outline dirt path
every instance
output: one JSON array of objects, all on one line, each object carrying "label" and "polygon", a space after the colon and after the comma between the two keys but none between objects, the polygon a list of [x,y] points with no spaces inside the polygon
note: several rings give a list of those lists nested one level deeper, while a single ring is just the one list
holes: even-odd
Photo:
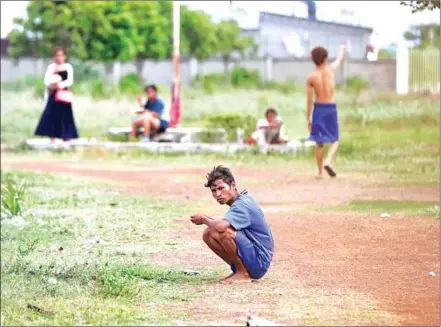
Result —
[{"label": "dirt path", "polygon": [[[427,218],[387,218],[349,214],[296,212],[297,208],[335,205],[348,202],[353,199],[381,199],[439,201],[439,189],[427,187],[385,188],[351,175],[344,176],[335,180],[315,181],[310,177],[287,170],[275,172],[252,169],[236,169],[234,174],[240,178],[240,184],[249,189],[262,205],[275,236],[276,252],[272,269],[266,278],[250,288],[244,288],[242,293],[251,295],[246,297],[221,294],[224,289],[217,286],[206,287],[203,291],[221,310],[219,316],[202,312],[189,303],[185,309],[200,317],[205,317],[207,324],[218,321],[227,314],[230,318],[243,315],[246,307],[260,308],[262,314],[285,323],[295,324],[301,320],[305,324],[329,323],[340,324],[390,325],[394,324],[439,326],[440,301],[439,256],[440,235],[439,220]],[[212,204],[209,194],[203,186],[206,170],[202,168],[180,169],[155,165],[130,167],[114,170],[99,167],[92,169],[80,163],[65,162],[55,163],[22,163],[3,160],[2,168],[22,169],[55,173],[66,173],[115,181],[121,191],[140,192],[153,196],[184,203],[192,203],[196,200],[205,204]],[[187,221],[176,221],[176,228],[170,231],[170,237],[185,245],[180,252],[158,254],[155,259],[166,265],[177,265],[199,267],[212,267],[221,263],[201,244],[200,233],[186,229]],[[428,277],[430,271],[436,272],[436,277]]]}]

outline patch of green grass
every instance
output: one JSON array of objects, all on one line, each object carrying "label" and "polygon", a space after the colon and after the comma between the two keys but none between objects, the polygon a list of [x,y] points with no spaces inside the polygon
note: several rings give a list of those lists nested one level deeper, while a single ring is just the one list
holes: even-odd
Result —
[{"label": "patch of green grass", "polygon": [[439,202],[430,201],[426,202],[412,201],[377,200],[376,200],[354,200],[347,204],[333,209],[338,210],[352,211],[360,213],[365,213],[379,215],[383,213],[387,213],[391,215],[418,216],[424,216],[438,218],[440,217],[440,209]]},{"label": "patch of green grass", "polygon": [[440,169],[439,171],[440,155],[439,149],[440,131],[439,108],[435,108],[435,103],[424,99],[418,100],[410,100],[403,102],[397,102],[396,107],[389,105],[375,105],[346,112],[342,118],[343,122],[341,126],[342,134],[338,156],[339,163],[343,161],[347,168],[364,172],[368,174],[381,174],[387,180],[404,184],[420,184],[439,185]]},{"label": "patch of green grass", "polygon": [[[6,325],[121,325],[172,324],[173,320],[182,317],[182,313],[169,312],[168,306],[199,296],[192,291],[192,286],[219,278],[216,271],[208,271],[196,276],[187,275],[184,270],[155,267],[151,262],[150,254],[160,251],[173,251],[174,245],[170,247],[168,238],[158,231],[166,230],[173,218],[189,213],[191,209],[153,201],[149,198],[117,194],[107,183],[90,182],[74,178],[53,176],[34,173],[18,173],[2,170],[2,183],[12,180],[19,182],[27,181],[28,185],[22,217],[1,220],[1,304],[2,322]],[[45,310],[40,312],[27,306],[28,304]]]}]

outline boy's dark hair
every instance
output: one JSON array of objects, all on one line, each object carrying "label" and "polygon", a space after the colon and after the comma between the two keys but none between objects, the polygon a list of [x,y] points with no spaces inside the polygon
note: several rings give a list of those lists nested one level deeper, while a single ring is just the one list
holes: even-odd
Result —
[{"label": "boy's dark hair", "polygon": [[328,57],[328,52],[325,48],[321,47],[316,47],[312,49],[311,53],[311,57],[314,63],[318,66],[322,64]]},{"label": "boy's dark hair", "polygon": [[145,87],[145,91],[148,91],[146,90],[151,89],[155,91],[156,93],[157,91],[157,86],[154,84],[150,84]]},{"label": "boy's dark hair", "polygon": [[276,110],[272,107],[270,107],[266,110],[265,115],[265,117],[269,117],[267,116],[271,113],[276,115],[277,116],[278,114]]},{"label": "boy's dark hair", "polygon": [[229,168],[222,166],[215,166],[212,171],[207,174],[206,179],[207,177],[207,182],[205,183],[205,187],[211,187],[212,184],[217,180],[221,180],[227,184],[231,186],[232,182],[236,181],[235,180],[233,175]]}]

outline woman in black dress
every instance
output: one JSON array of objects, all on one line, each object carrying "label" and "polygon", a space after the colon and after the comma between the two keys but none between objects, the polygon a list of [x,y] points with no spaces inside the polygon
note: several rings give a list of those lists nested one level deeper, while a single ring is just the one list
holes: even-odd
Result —
[{"label": "woman in black dress", "polygon": [[68,93],[73,83],[73,69],[71,65],[66,62],[66,51],[62,48],[58,48],[54,50],[55,62],[49,65],[46,72],[44,80],[46,87],[45,99],[46,105],[34,135],[50,137],[52,143],[54,143],[56,138],[61,139],[66,142],[78,138],[78,134],[73,115],[71,98]]}]

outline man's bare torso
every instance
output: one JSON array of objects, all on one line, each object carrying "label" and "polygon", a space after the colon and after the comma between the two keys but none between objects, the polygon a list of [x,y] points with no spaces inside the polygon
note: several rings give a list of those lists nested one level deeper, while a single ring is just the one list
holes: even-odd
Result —
[{"label": "man's bare torso", "polygon": [[332,68],[328,66],[318,68],[315,72],[311,73],[308,77],[308,82],[314,90],[315,96],[315,102],[335,102],[334,97],[335,82],[334,71]]}]

